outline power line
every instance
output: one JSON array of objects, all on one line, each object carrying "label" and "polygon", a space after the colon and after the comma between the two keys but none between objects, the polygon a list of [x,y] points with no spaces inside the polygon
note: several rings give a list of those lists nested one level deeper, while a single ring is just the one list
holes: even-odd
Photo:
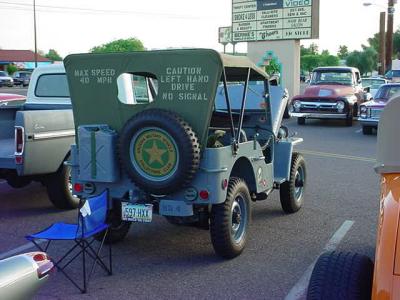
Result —
[{"label": "power line", "polygon": [[[62,13],[66,10],[73,12],[83,13],[104,14],[112,14],[135,15],[142,15],[162,17],[168,18],[183,19],[210,19],[210,17],[205,17],[185,15],[174,14],[158,12],[131,11],[129,10],[107,10],[101,9],[83,8],[63,6],[40,5],[36,5],[37,9],[42,12],[61,12],[58,10],[63,10]],[[32,4],[24,3],[19,3],[4,1],[0,1],[0,4],[11,5],[13,6],[1,7],[5,9],[20,10],[31,11]]]}]

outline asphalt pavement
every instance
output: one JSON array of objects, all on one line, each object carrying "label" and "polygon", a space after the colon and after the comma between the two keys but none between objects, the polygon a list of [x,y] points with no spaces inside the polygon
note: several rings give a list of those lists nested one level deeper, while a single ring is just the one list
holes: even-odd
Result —
[{"label": "asphalt pavement", "polygon": [[25,87],[15,86],[13,87],[0,87],[0,93],[9,93],[13,94],[26,95],[27,93],[28,87]]},{"label": "asphalt pavement", "polygon": [[[133,224],[125,241],[114,246],[114,275],[109,277],[97,270],[87,295],[82,295],[59,273],[55,273],[49,281],[39,292],[37,299],[231,299],[303,299],[309,272],[318,255],[325,250],[339,249],[360,252],[373,258],[374,254],[379,201],[379,177],[373,171],[376,143],[376,136],[364,136],[358,123],[351,127],[345,127],[341,121],[307,121],[306,126],[299,126],[294,118],[285,122],[291,133],[304,138],[304,142],[295,148],[298,152],[303,152],[307,163],[307,187],[304,206],[298,213],[290,215],[283,214],[279,201],[279,192],[274,192],[267,200],[253,204],[253,217],[247,247],[241,256],[229,261],[223,260],[214,255],[208,231],[172,225],[161,217],[155,216],[152,224]],[[36,183],[18,190],[0,182],[0,258],[21,251],[33,251],[24,239],[25,235],[46,227],[57,221],[75,222],[77,211],[64,212],[53,208],[46,196],[45,188]],[[50,252],[50,256],[66,246],[62,245]]]}]

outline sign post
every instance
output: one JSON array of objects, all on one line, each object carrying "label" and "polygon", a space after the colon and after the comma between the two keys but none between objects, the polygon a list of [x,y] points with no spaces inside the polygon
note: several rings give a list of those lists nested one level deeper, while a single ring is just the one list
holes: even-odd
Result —
[{"label": "sign post", "polygon": [[219,43],[223,45],[224,47],[224,53],[226,53],[226,45],[230,43],[232,43],[232,27],[230,26],[228,27],[220,27],[219,30]]}]

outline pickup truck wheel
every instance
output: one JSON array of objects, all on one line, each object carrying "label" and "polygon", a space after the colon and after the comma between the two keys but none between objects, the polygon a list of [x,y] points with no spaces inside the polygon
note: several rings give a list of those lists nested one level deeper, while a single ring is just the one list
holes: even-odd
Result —
[{"label": "pickup truck wheel", "polygon": [[251,217],[250,205],[251,197],[247,186],[243,179],[232,177],[229,182],[227,197],[224,203],[213,205],[211,210],[210,229],[212,243],[215,251],[218,255],[224,258],[230,259],[240,255],[244,248],[247,240],[248,230]]},{"label": "pickup truck wheel", "polygon": [[188,184],[193,178],[199,167],[200,161],[200,145],[197,137],[190,125],[179,116],[169,111],[158,109],[150,109],[139,113],[127,121],[120,133],[119,142],[119,155],[122,166],[134,183],[145,191],[157,195],[161,195],[170,194]]},{"label": "pickup truck wheel", "polygon": [[292,158],[290,174],[290,179],[282,184],[280,186],[280,200],[282,208],[285,213],[292,213],[296,212],[301,208],[304,201],[304,194],[306,182],[306,170],[305,161],[302,155],[298,153],[293,153]]},{"label": "pickup truck wheel", "polygon": [[373,263],[368,257],[358,254],[346,252],[329,252],[321,255],[316,264],[312,273],[308,288],[307,296],[307,300],[354,300],[371,299],[373,268]]},{"label": "pickup truck wheel", "polygon": [[52,174],[47,178],[46,183],[47,192],[49,199],[53,204],[56,208],[63,209],[73,209],[79,207],[79,199],[72,194],[71,173],[70,167],[63,164],[60,168],[56,173]]},{"label": "pickup truck wheel", "polygon": [[305,125],[305,118],[303,117],[298,117],[297,120],[297,124],[300,125]]},{"label": "pickup truck wheel", "polygon": [[363,126],[362,129],[363,134],[366,135],[371,135],[373,131],[373,128],[370,126]]},{"label": "pickup truck wheel", "polygon": [[[113,200],[113,208],[107,213],[106,223],[110,225],[108,229],[108,233],[104,241],[105,244],[114,244],[121,241],[125,238],[129,231],[132,223],[125,221],[121,220],[121,202],[118,200]],[[94,236],[97,241],[102,241],[104,236],[104,232],[100,232]]]},{"label": "pickup truck wheel", "polygon": [[353,126],[353,114],[352,112],[350,113],[349,114],[345,120],[345,122],[346,126],[350,127]]}]

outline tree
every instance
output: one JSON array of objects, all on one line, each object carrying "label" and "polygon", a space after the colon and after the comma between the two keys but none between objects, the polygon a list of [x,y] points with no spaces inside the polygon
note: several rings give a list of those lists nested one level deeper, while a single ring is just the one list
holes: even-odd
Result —
[{"label": "tree", "polygon": [[266,67],[265,65],[265,72],[269,75],[273,75],[282,73],[281,72],[281,67],[280,65],[274,57],[269,63]]},{"label": "tree", "polygon": [[[394,32],[393,37],[393,56],[396,56],[397,53],[400,52],[400,27]],[[380,35],[379,33],[375,33],[374,36],[368,39],[369,46],[366,47],[371,47],[377,52],[379,52],[379,47]]]},{"label": "tree", "polygon": [[366,48],[362,51],[354,51],[350,53],[346,60],[346,64],[349,66],[355,67],[359,69],[361,74],[365,74],[371,72],[375,69],[377,65],[377,61],[378,57],[377,52],[374,48],[370,47]]},{"label": "tree", "polygon": [[10,65],[7,65],[7,72],[9,75],[13,75],[18,69],[16,65],[12,64],[8,64]]},{"label": "tree", "polygon": [[62,57],[58,54],[56,50],[53,49],[49,49],[48,53],[44,56],[47,58],[51,60],[52,61],[62,61]]},{"label": "tree", "polygon": [[115,40],[111,42],[98,46],[93,47],[89,52],[96,53],[120,52],[140,51],[144,51],[145,49],[142,42],[138,39],[134,38],[131,38],[127,39],[123,39]]},{"label": "tree", "polygon": [[339,46],[339,50],[337,54],[337,55],[339,58],[340,59],[346,59],[349,54],[348,47],[345,45],[341,45]]}]

